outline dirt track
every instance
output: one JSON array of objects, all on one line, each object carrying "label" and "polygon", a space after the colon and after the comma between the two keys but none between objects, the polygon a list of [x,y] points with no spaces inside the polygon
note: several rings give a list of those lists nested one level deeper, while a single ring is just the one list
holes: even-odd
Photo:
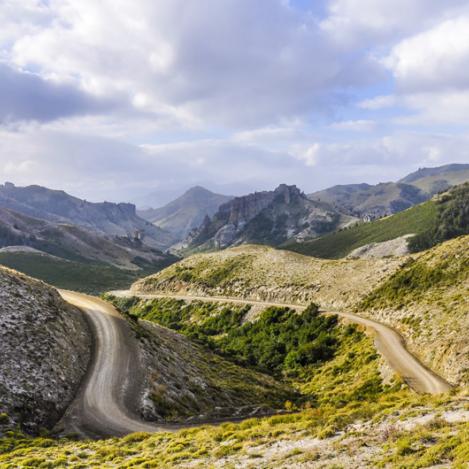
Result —
[{"label": "dirt track", "polygon": [[[119,436],[138,431],[152,432],[161,431],[169,431],[193,425],[159,425],[143,421],[137,414],[137,402],[140,396],[140,381],[145,371],[140,369],[135,338],[128,324],[111,305],[97,298],[70,291],[60,291],[66,301],[82,310],[88,321],[94,337],[94,348],[88,372],[74,401],[59,424],[69,433],[74,432],[84,437],[93,438],[111,436]],[[403,340],[398,333],[383,324],[348,313],[333,312],[355,323],[361,324],[374,332],[376,345],[392,367],[415,391],[437,394],[451,389],[450,385],[423,365],[407,351]],[[231,302],[242,304],[259,304],[265,306],[288,306],[301,310],[304,306],[252,301],[227,298],[198,297],[174,295],[141,295],[145,298],[154,297],[170,297],[188,300]],[[126,291],[113,292],[122,296],[130,294]]]}]

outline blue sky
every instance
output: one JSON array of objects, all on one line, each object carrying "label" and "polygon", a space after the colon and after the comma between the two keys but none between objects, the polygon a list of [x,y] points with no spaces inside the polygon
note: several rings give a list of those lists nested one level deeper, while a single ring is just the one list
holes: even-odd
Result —
[{"label": "blue sky", "polygon": [[309,192],[335,184],[395,180],[422,166],[433,166],[454,162],[469,162],[469,1],[463,0],[181,0],[49,0],[0,1],[0,179],[23,185],[36,183],[62,189],[91,200],[145,200],[146,194],[154,193],[154,204],[162,203],[196,183],[217,191],[234,194],[273,188],[281,182],[292,183]]}]

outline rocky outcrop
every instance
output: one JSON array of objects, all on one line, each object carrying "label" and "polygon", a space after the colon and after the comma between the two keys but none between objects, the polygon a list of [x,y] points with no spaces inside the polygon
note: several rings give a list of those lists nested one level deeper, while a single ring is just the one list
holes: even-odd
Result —
[{"label": "rocky outcrop", "polygon": [[0,425],[10,427],[18,424],[27,432],[36,433],[42,428],[50,428],[58,421],[73,398],[86,371],[90,354],[90,332],[86,323],[80,312],[70,307],[62,300],[57,291],[45,284],[8,269],[0,268],[0,414],[5,414]]},{"label": "rocky outcrop", "polygon": [[201,226],[189,235],[185,245],[191,248],[225,248],[229,246],[247,243],[257,243],[271,245],[279,245],[291,238],[303,239],[316,237],[324,233],[332,231],[346,221],[342,215],[325,204],[309,200],[296,186],[290,186],[282,184],[273,191],[268,191],[250,194],[243,197],[237,197],[220,207],[213,217],[205,219]]},{"label": "rocky outcrop", "polygon": [[407,240],[415,235],[409,234],[387,241],[367,244],[353,250],[347,257],[348,259],[363,258],[367,259],[372,258],[380,258],[392,256],[403,256],[409,254],[409,250]]}]

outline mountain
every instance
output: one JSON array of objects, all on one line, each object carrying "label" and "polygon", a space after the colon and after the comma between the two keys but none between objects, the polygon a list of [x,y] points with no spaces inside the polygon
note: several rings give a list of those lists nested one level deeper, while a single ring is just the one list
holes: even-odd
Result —
[{"label": "mountain", "polygon": [[25,187],[17,187],[10,183],[0,184],[0,206],[28,216],[56,223],[78,225],[94,231],[101,234],[131,238],[136,237],[143,240],[144,244],[154,248],[165,250],[175,242],[174,237],[169,233],[155,226],[138,216],[134,205],[126,203],[117,204],[108,202],[98,203],[93,203],[71,196],[63,191],[53,190],[43,187],[34,185]]},{"label": "mountain", "polygon": [[290,238],[298,239],[315,237],[334,230],[340,226],[351,221],[351,217],[344,216],[324,203],[310,200],[295,186],[290,186],[282,184],[273,191],[256,192],[242,197],[237,197],[221,206],[211,218],[207,216],[201,226],[189,234],[185,244],[191,249],[197,248],[202,249],[222,248],[245,243],[256,243],[272,245],[278,245]]},{"label": "mountain", "polygon": [[352,251],[362,247],[367,251],[376,248],[386,254],[392,254],[393,250],[387,250],[383,244],[399,238],[407,237],[405,241],[411,251],[417,251],[428,248],[445,240],[464,234],[469,234],[469,182],[452,187],[448,192],[436,195],[430,200],[393,215],[369,222],[359,222],[344,229],[326,235],[320,238],[299,242],[292,240],[280,245],[285,249],[316,257],[334,259],[350,255],[356,255]]},{"label": "mountain", "polygon": [[90,355],[91,333],[87,323],[80,313],[62,300],[57,291],[43,283],[11,270],[0,267],[0,374],[0,414],[3,418],[0,425],[5,424],[13,429],[19,425],[21,429],[34,433],[53,426],[61,416],[75,395],[87,370]]},{"label": "mountain", "polygon": [[214,193],[200,186],[195,186],[187,191],[175,200],[160,208],[138,211],[138,215],[174,235],[178,240],[182,240],[188,235],[191,230],[200,226],[206,216],[212,216],[222,204],[227,202],[234,197]]},{"label": "mountain", "polygon": [[160,251],[144,244],[137,239],[115,236],[108,236],[84,227],[70,224],[57,223],[30,217],[14,211],[0,207],[0,248],[15,246],[27,246],[55,256],[70,260],[106,263],[123,269],[136,270],[143,266],[165,261],[168,256]]},{"label": "mountain", "polygon": [[343,213],[368,220],[390,215],[398,212],[429,199],[435,193],[446,190],[450,187],[469,180],[469,164],[451,164],[433,168],[422,168],[397,182],[380,183],[376,185],[362,184],[339,185],[313,193],[308,196],[311,200],[322,201],[330,204],[337,210]]},{"label": "mountain", "polygon": [[420,189],[408,184],[388,182],[390,183],[381,183],[376,185],[362,184],[338,185],[309,195],[310,200],[322,201],[331,205],[337,210],[352,216],[369,219],[377,218],[399,212],[424,201],[428,198]]},{"label": "mountain", "polygon": [[432,195],[445,190],[452,186],[460,184],[469,180],[469,164],[451,164],[432,168],[421,168],[405,177],[399,181],[400,183],[411,184],[419,188],[427,194]]}]

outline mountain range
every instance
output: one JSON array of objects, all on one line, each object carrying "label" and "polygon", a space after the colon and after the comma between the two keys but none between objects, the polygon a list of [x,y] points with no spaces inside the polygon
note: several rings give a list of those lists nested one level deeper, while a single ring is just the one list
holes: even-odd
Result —
[{"label": "mountain range", "polygon": [[[131,203],[92,203],[60,191],[38,186],[18,187],[10,183],[0,184],[0,262],[63,287],[74,287],[73,280],[79,277],[80,283],[76,288],[98,292],[101,288],[99,284],[88,285],[88,279],[102,278],[103,288],[122,287],[140,275],[154,272],[178,260],[173,254],[184,256],[197,252],[216,250],[247,243],[253,243],[281,247],[320,257],[340,257],[370,242],[391,240],[390,235],[382,233],[381,224],[366,229],[362,223],[397,213],[431,198],[435,192],[469,179],[469,165],[454,164],[435,168],[422,168],[398,181],[374,185],[358,184],[337,186],[307,195],[295,186],[282,184],[272,191],[255,192],[244,196],[234,197],[217,194],[199,186],[193,187],[172,202],[160,208],[140,211]],[[395,227],[399,230],[386,228],[387,232],[402,236],[419,232],[405,216],[405,221]],[[434,220],[432,207],[417,209],[416,216]],[[57,272],[71,272],[63,282]]]},{"label": "mountain range", "polygon": [[87,228],[104,235],[124,237],[141,237],[145,244],[157,249],[167,249],[174,241],[173,237],[168,233],[138,216],[134,205],[127,203],[112,203],[108,202],[94,203],[74,197],[63,191],[50,189],[35,185],[24,187],[17,187],[13,184],[7,183],[0,186],[0,206],[31,217],[45,220],[53,223],[72,224]]}]

